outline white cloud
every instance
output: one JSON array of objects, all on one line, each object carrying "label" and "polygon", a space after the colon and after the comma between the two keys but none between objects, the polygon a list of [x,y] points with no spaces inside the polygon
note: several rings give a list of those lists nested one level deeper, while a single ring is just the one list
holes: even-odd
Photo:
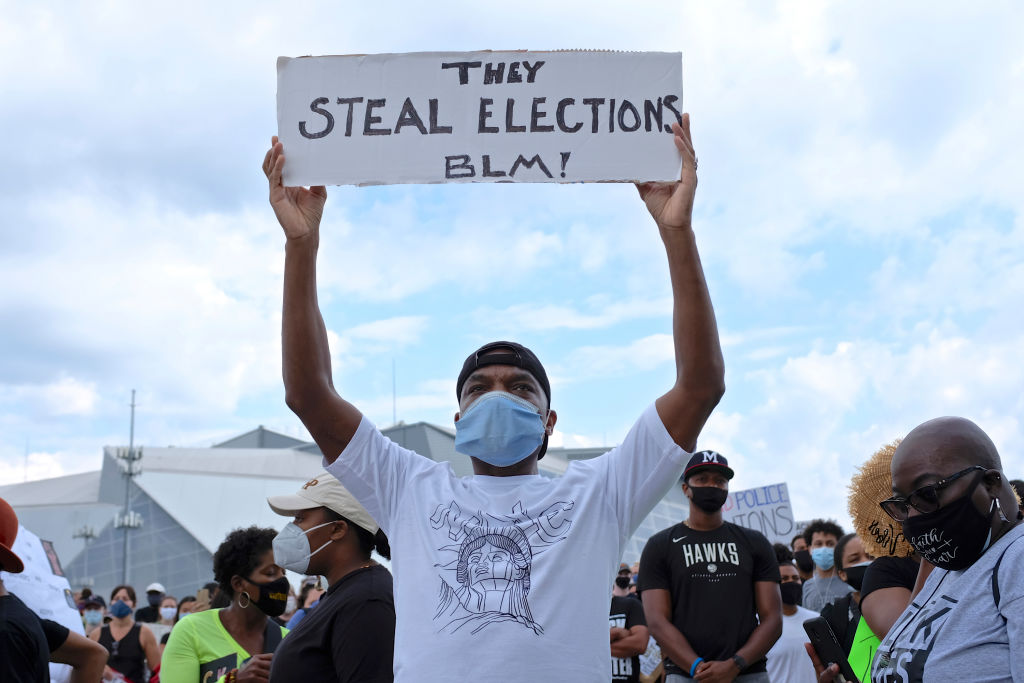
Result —
[{"label": "white cloud", "polygon": [[624,346],[584,346],[573,350],[565,362],[565,366],[559,374],[566,381],[576,381],[586,378],[604,376],[619,376],[636,371],[646,371],[670,362],[674,362],[674,349],[671,334],[655,334],[635,340]]},{"label": "white cloud", "polygon": [[[684,50],[686,101],[702,166],[695,229],[722,326],[730,390],[702,437],[736,459],[748,484],[790,480],[799,515],[842,514],[845,482],[855,462],[923,419],[945,412],[972,416],[990,432],[1019,473],[1022,412],[1019,304],[1024,292],[1024,233],[1021,228],[1024,131],[1024,62],[1019,5],[905,5],[666,3],[627,16],[575,1],[485,8],[467,1],[408,7],[381,33],[378,8],[315,2],[299,13],[263,3],[183,4],[155,8],[121,1],[87,7],[7,3],[0,29],[0,121],[16,134],[6,143],[11,175],[0,192],[4,217],[0,260],[0,382],[0,477],[21,477],[21,438],[46,438],[35,473],[69,471],[97,461],[100,444],[125,441],[128,391],[139,388],[141,438],[148,442],[188,443],[263,423],[302,432],[283,406],[280,373],[280,287],[284,241],[268,207],[258,165],[274,123],[274,59],[279,55],[441,49],[593,47]],[[630,186],[504,187],[332,188],[323,231],[319,277],[336,370],[351,395],[382,425],[391,420],[390,359],[399,367],[399,419],[448,422],[455,406],[451,379],[438,379],[438,368],[455,372],[465,352],[497,329],[533,337],[567,410],[563,440],[623,431],[628,421],[591,382],[614,376],[626,403],[643,400],[657,370],[672,367],[672,342],[659,320],[670,315],[667,269],[656,232]]]},{"label": "white cloud", "polygon": [[62,376],[52,382],[36,385],[0,385],[0,406],[6,405],[9,410],[16,406],[27,412],[41,417],[80,416],[87,416],[94,412],[99,400],[95,382],[84,382],[69,376]]},{"label": "white cloud", "polygon": [[583,307],[577,308],[563,304],[517,304],[500,310],[481,308],[474,314],[475,324],[496,330],[529,331],[568,329],[579,330],[591,330],[605,328],[630,320],[640,318],[672,318],[672,299],[663,297],[617,301],[605,296],[594,296],[588,298]]}]

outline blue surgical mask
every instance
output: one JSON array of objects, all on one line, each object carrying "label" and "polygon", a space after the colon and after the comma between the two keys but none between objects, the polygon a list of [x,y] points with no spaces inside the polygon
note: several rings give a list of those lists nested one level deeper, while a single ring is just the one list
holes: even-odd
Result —
[{"label": "blue surgical mask", "polygon": [[103,618],[103,614],[101,610],[85,610],[83,614],[85,623],[89,625],[97,625],[101,623]]},{"label": "blue surgical mask", "polygon": [[811,556],[814,563],[820,570],[827,571],[833,568],[834,564],[834,548],[830,547],[819,547],[811,550]]},{"label": "blue surgical mask", "polygon": [[110,608],[110,614],[116,618],[123,618],[132,614],[132,608],[126,602],[119,600],[113,603]]},{"label": "blue surgical mask", "polygon": [[522,398],[502,391],[492,391],[483,395],[470,406],[456,423],[455,449],[460,453],[483,461],[495,467],[507,467],[517,464],[535,452],[543,442],[545,434],[545,424],[536,406]]}]

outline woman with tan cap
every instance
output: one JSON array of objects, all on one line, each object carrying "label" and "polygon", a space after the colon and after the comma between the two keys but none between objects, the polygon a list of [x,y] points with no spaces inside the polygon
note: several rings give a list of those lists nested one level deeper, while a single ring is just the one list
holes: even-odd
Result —
[{"label": "woman with tan cap", "polygon": [[323,472],[292,495],[270,497],[267,502],[275,512],[294,519],[278,534],[273,543],[275,559],[283,567],[301,574],[326,576],[330,588],[277,650],[271,668],[270,681],[304,680],[377,683],[392,680],[395,616],[390,572],[370,558],[373,551],[390,560],[388,540],[375,521],[338,480],[327,472]]}]

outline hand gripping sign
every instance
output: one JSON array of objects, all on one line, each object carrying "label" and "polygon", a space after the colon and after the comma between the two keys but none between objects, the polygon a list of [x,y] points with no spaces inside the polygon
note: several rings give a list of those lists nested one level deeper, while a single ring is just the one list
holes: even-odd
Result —
[{"label": "hand gripping sign", "polygon": [[278,58],[278,132],[288,159],[283,180],[285,185],[432,183],[457,182],[605,182],[668,181],[679,179],[681,157],[665,135],[682,115],[682,65],[680,53],[583,51],[517,52],[424,53]]}]

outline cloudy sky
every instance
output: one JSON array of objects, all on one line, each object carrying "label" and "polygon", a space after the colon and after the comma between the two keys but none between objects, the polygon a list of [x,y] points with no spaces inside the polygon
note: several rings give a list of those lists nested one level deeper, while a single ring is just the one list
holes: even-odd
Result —
[{"label": "cloudy sky", "polygon": [[[103,445],[127,443],[130,391],[137,388],[136,440],[143,445],[205,446],[260,425],[303,437],[306,432],[282,402],[279,336],[283,239],[269,206],[259,165],[275,126],[277,56],[439,50],[592,48],[682,51],[685,99],[701,164],[695,227],[722,333],[729,389],[699,443],[726,453],[737,469],[736,489],[787,480],[798,517],[845,516],[846,485],[854,468],[876,448],[930,417],[952,413],[973,418],[994,437],[1009,475],[1023,476],[1024,222],[1024,78],[1023,9],[1013,2],[970,3],[533,3],[279,3],[29,3],[0,1],[0,123],[7,132],[0,211],[0,484],[96,469]],[[331,336],[337,387],[381,426],[392,423],[392,366],[396,367],[397,419],[451,424],[455,377],[466,352],[492,338],[515,338],[534,348],[549,367],[562,445],[612,445],[672,379],[668,274],[656,230],[631,185],[461,185],[331,188],[321,247],[321,299]]]}]

